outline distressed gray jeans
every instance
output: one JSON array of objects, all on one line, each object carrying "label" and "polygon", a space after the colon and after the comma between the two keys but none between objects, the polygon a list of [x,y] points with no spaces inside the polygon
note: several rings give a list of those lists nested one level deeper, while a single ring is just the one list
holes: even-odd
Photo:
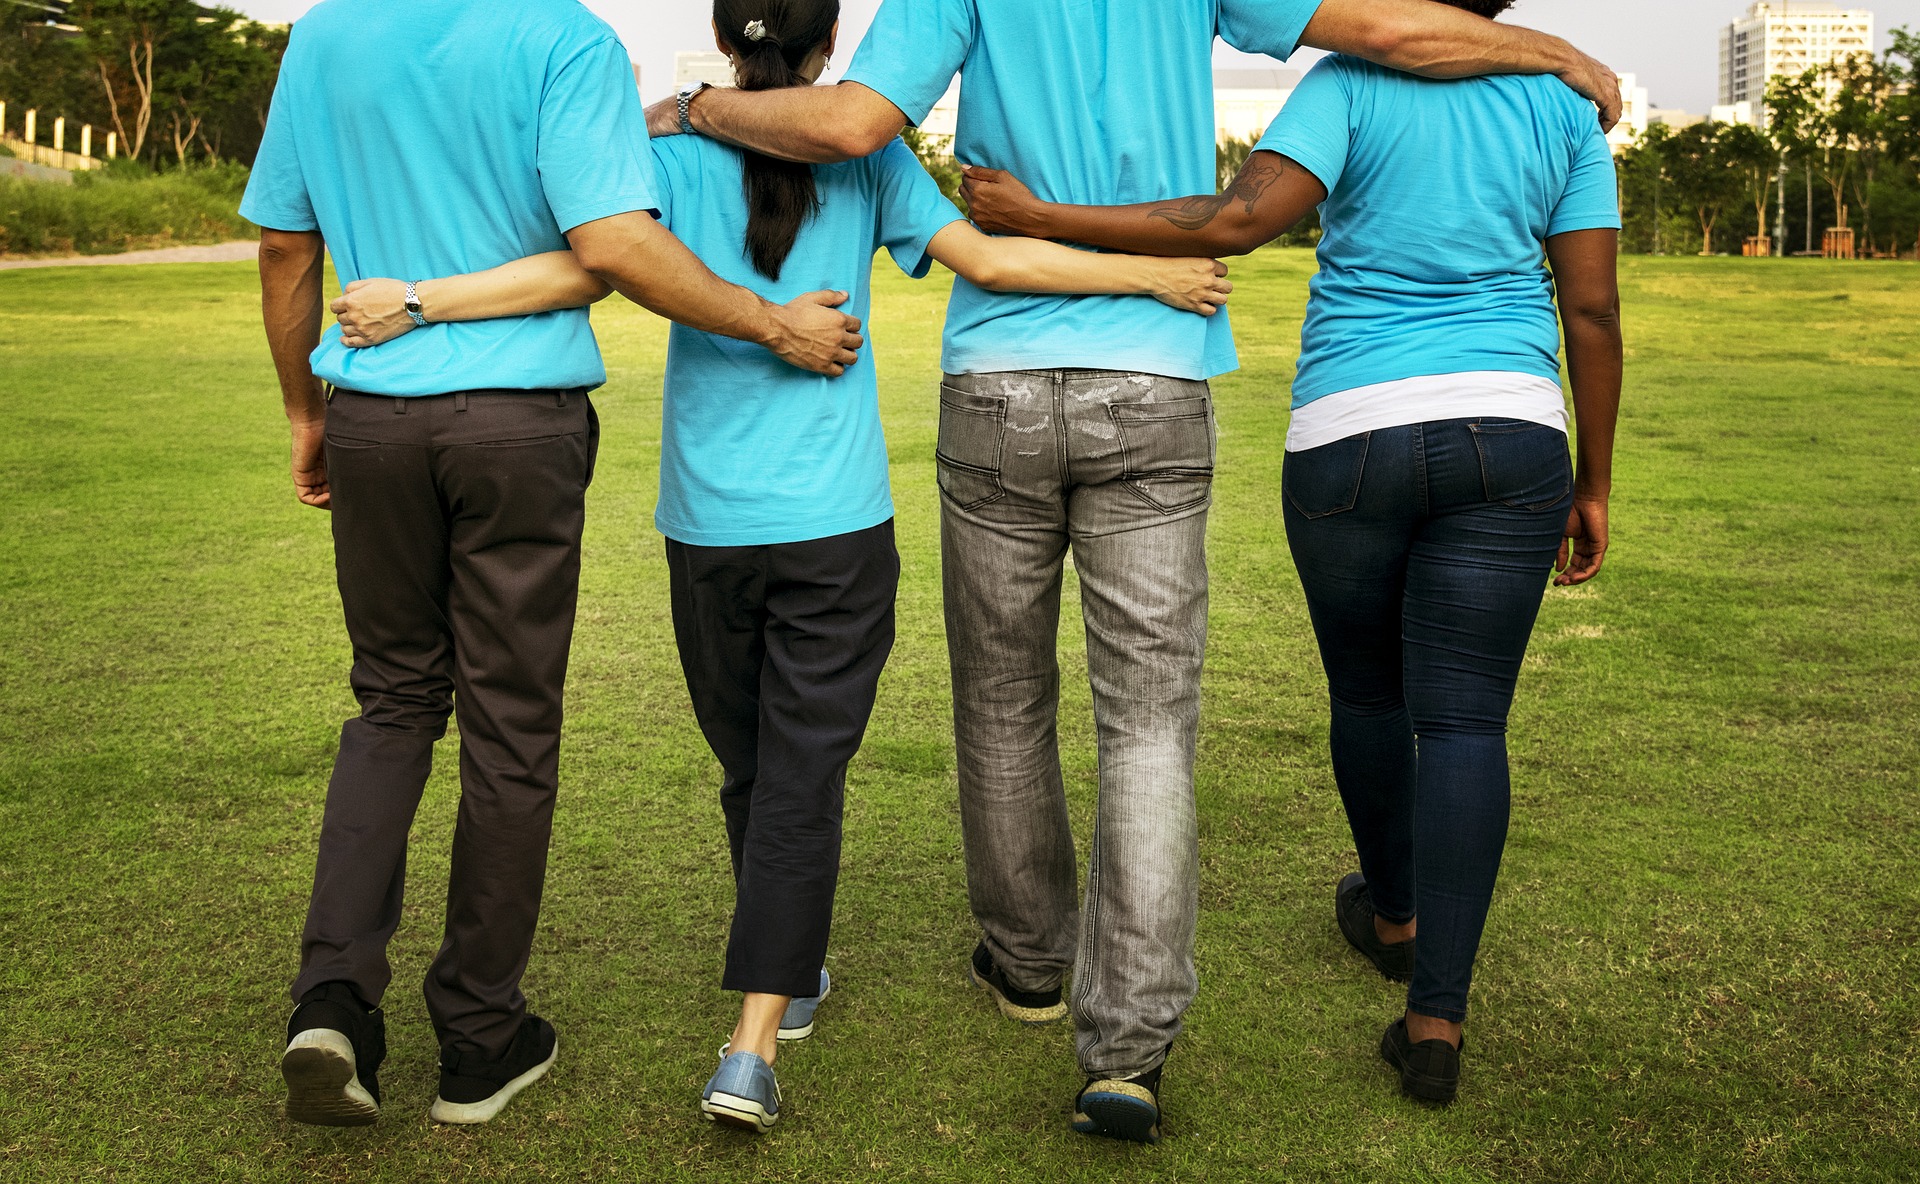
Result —
[{"label": "distressed gray jeans", "polygon": [[[1206,522],[1216,444],[1211,402],[1205,382],[1105,371],[1066,370],[947,376],[942,386],[938,450],[945,613],[950,645],[960,797],[971,907],[996,962],[1019,990],[1050,990],[1078,960],[1071,996],[1081,1068],[1091,1076],[1131,1076],[1161,1063],[1198,988],[1192,955],[1199,899],[1193,773],[1207,617]],[[1064,560],[1070,546],[1080,582],[1098,743],[1099,801],[1082,915],[1076,893],[1076,858],[1057,747],[1057,639]]]}]

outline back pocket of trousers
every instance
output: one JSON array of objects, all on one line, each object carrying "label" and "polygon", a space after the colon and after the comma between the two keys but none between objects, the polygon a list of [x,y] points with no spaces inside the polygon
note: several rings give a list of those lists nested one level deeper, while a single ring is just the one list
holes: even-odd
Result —
[{"label": "back pocket of trousers", "polygon": [[1362,486],[1371,433],[1365,432],[1310,449],[1287,453],[1284,462],[1282,486],[1284,499],[1297,512],[1310,519],[1322,518],[1352,510],[1356,504]]},{"label": "back pocket of trousers", "polygon": [[1528,510],[1546,510],[1566,498],[1571,486],[1571,466],[1566,435],[1554,427],[1523,421],[1496,419],[1478,421],[1468,424],[1478,452],[1486,501]]},{"label": "back pocket of trousers", "polygon": [[961,510],[972,510],[1002,498],[1005,492],[1001,479],[1001,454],[1006,403],[1004,398],[965,391],[942,384],[937,447],[937,480],[943,495]]},{"label": "back pocket of trousers", "polygon": [[1215,460],[1215,440],[1210,401],[1205,396],[1154,403],[1114,403],[1109,407],[1124,449],[1124,482],[1154,507],[1171,514],[1205,504],[1210,497]]}]

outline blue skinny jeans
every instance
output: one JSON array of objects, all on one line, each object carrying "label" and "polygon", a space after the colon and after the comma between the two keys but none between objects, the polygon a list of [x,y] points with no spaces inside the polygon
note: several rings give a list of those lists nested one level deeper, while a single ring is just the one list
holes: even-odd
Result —
[{"label": "blue skinny jeans", "polygon": [[1287,532],[1331,688],[1331,762],[1378,915],[1394,923],[1418,917],[1410,1011],[1456,1022],[1465,1020],[1472,971],[1503,853],[1509,820],[1510,786],[1505,733],[1517,679],[1571,505],[1571,468],[1566,435],[1553,428],[1515,420],[1482,419],[1433,422],[1371,431],[1286,457],[1283,482]]}]

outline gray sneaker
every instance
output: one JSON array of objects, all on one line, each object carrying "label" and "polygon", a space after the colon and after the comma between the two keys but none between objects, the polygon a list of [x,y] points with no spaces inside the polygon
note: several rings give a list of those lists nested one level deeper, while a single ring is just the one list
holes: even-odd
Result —
[{"label": "gray sneaker", "polygon": [[821,1002],[831,993],[831,979],[824,967],[820,972],[818,993],[812,996],[792,998],[783,1015],[777,1035],[778,1040],[792,1042],[807,1039],[815,1031],[815,1014]]},{"label": "gray sneaker", "polygon": [[701,1109],[708,1121],[755,1133],[766,1133],[777,1122],[781,1101],[780,1092],[773,1070],[758,1056],[749,1052],[733,1052],[723,1049],[720,1065],[703,1090]]}]

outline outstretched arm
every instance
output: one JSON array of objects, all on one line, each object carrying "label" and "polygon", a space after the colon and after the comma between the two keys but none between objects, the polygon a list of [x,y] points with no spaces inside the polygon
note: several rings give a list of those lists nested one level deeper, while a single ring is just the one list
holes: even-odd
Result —
[{"label": "outstretched arm", "polygon": [[[468,321],[527,315],[591,305],[611,294],[611,285],[587,272],[570,250],[532,256],[480,272],[422,281],[415,285],[423,316],[431,323]],[[399,280],[380,278],[356,280],[329,306],[343,328],[342,344],[356,348],[373,346],[398,337],[416,326],[405,310],[405,284]]]},{"label": "outstretched arm", "polygon": [[1123,206],[1076,206],[1040,201],[1011,173],[966,166],[964,192],[976,224],[988,232],[1069,241],[1145,255],[1215,257],[1245,254],[1284,234],[1327,197],[1327,190],[1313,174],[1288,157],[1267,150],[1253,153],[1225,193]]},{"label": "outstretched arm", "polygon": [[1609,228],[1565,233],[1547,239],[1547,250],[1560,309],[1576,420],[1578,456],[1572,509],[1556,569],[1556,585],[1567,586],[1583,583],[1599,573],[1608,547],[1608,515],[1615,433],[1623,374],[1623,347],[1617,279],[1618,232]]},{"label": "outstretched arm", "polygon": [[1434,78],[1456,78],[1495,74],[1554,74],[1598,106],[1603,126],[1610,131],[1623,114],[1619,81],[1614,71],[1560,38],[1479,17],[1464,10],[1430,0],[1323,0],[1302,37],[1302,45],[1353,55],[1395,69]]},{"label": "outstretched arm", "polygon": [[1224,304],[1232,290],[1226,267],[1209,258],[1153,258],[1082,251],[1031,238],[991,238],[964,222],[954,222],[931,239],[928,253],[973,284],[990,291],[1048,293],[1148,295],[1181,310],[1212,317]]},{"label": "outstretched arm", "polygon": [[[832,163],[871,155],[888,145],[907,126],[907,117],[894,103],[860,83],[845,82],[831,86],[798,87],[749,92],[726,88],[709,88],[696,95],[689,108],[689,122],[702,135],[781,159],[809,163]],[[677,98],[660,101],[647,109],[649,133],[657,138],[681,133]]]}]

